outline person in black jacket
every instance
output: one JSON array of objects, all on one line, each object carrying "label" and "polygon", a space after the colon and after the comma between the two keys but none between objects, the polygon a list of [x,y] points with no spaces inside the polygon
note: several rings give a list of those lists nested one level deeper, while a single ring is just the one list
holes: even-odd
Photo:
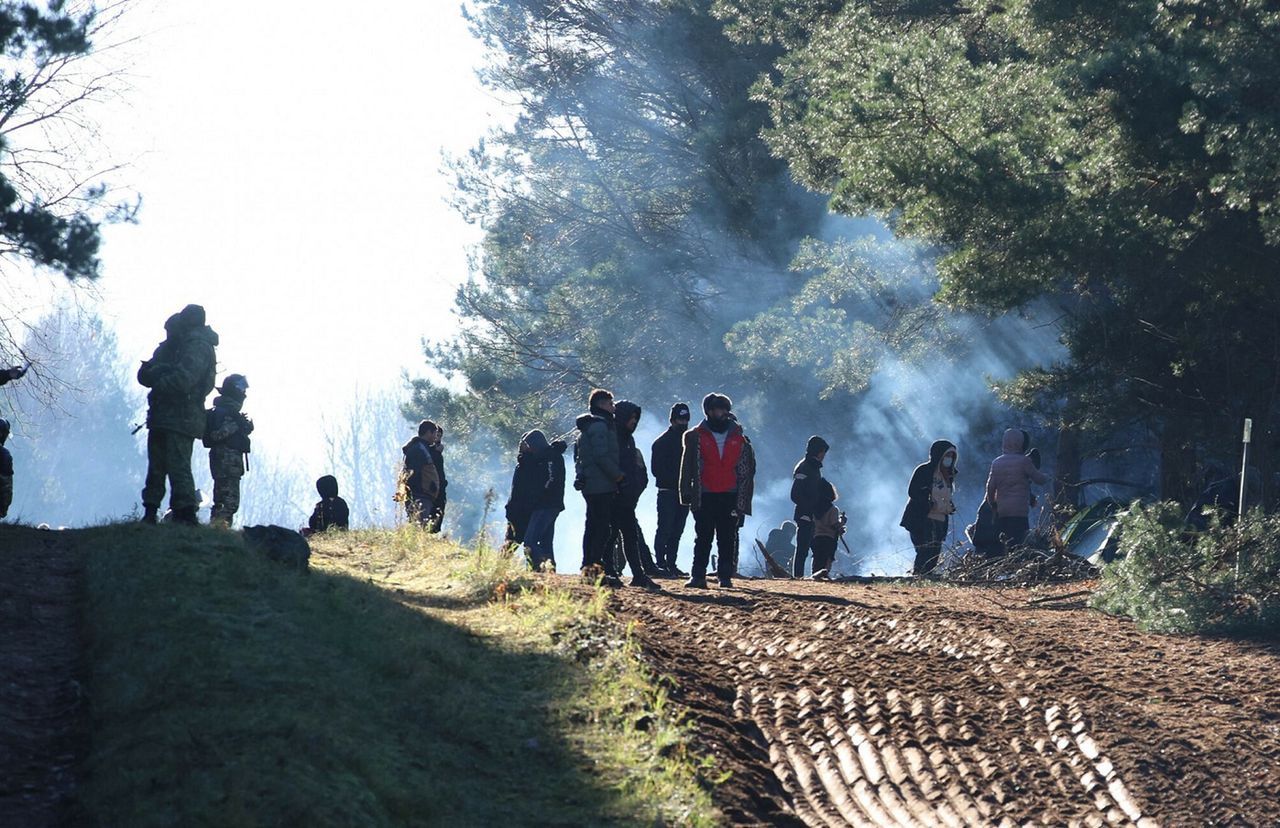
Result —
[{"label": "person in black jacket", "polygon": [[795,504],[794,517],[797,526],[796,545],[791,574],[796,578],[804,578],[805,566],[812,540],[815,522],[820,516],[819,509],[823,504],[825,488],[822,473],[823,462],[830,446],[823,438],[816,435],[810,437],[807,443],[805,457],[794,467],[791,500]]},{"label": "person in black jacket", "polygon": [[915,468],[908,486],[908,500],[899,525],[908,531],[916,551],[913,572],[917,576],[926,575],[937,565],[948,528],[949,517],[955,510],[952,498],[957,456],[956,446],[948,440],[937,440],[930,447],[929,460]]},{"label": "person in black jacket", "polygon": [[339,496],[339,483],[334,475],[324,475],[316,481],[316,488],[321,500],[316,503],[308,524],[309,533],[317,533],[324,532],[331,528],[346,531],[349,527],[349,508],[345,500]]},{"label": "person in black jacket", "polygon": [[429,533],[436,534],[441,532],[447,500],[447,491],[448,481],[445,471],[443,455],[443,442],[444,426],[436,423],[435,431],[427,436],[427,448],[433,463],[436,467],[439,484],[438,495],[434,504],[434,509],[426,528]]},{"label": "person in black jacket", "polygon": [[564,456],[568,444],[563,441],[549,442],[540,430],[532,430],[522,437],[516,469],[513,475],[511,496],[506,507],[507,518],[512,528],[512,539],[524,545],[528,559],[534,570],[555,569],[554,545],[554,531],[557,518],[564,509],[564,495],[566,472]]},{"label": "person in black jacket", "polygon": [[652,443],[651,458],[651,469],[657,489],[657,510],[658,524],[654,539],[654,549],[657,567],[670,577],[688,577],[675,566],[679,543],[687,522],[689,508],[681,504],[679,498],[679,477],[683,446],[683,437],[690,423],[690,407],[681,401],[673,406],[670,413],[670,426]]},{"label": "person in black jacket", "polygon": [[639,497],[648,484],[648,474],[643,462],[643,458],[636,446],[634,436],[642,411],[640,405],[622,399],[615,404],[615,419],[619,452],[619,467],[623,474],[613,512],[614,535],[621,539],[624,554],[632,572],[631,585],[649,589],[658,589],[644,563],[640,549],[639,528],[636,513]]}]

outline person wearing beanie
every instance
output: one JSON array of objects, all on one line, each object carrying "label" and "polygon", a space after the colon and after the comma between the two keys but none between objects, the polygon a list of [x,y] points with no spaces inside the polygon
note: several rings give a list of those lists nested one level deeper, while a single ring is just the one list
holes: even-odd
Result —
[{"label": "person wearing beanie", "polygon": [[5,446],[10,433],[11,426],[7,419],[0,418],[0,520],[6,517],[13,498],[14,468],[12,455]]},{"label": "person wearing beanie", "polygon": [[241,411],[248,388],[247,378],[239,374],[231,374],[225,378],[208,414],[203,443],[209,450],[210,469],[213,482],[213,502],[209,524],[226,528],[230,528],[240,503],[240,482],[248,467],[247,458],[250,451],[250,435],[253,430],[253,421]]},{"label": "person wearing beanie", "polygon": [[582,572],[584,576],[594,581],[598,572],[603,571],[602,583],[614,588],[623,586],[609,550],[613,542],[614,517],[613,512],[624,475],[619,465],[619,447],[614,414],[615,406],[612,393],[603,389],[593,389],[589,396],[589,411],[576,419],[575,424],[578,433],[574,450],[575,473],[574,487],[582,493],[586,507],[586,518],[583,538]]},{"label": "person wearing beanie", "polygon": [[196,525],[198,502],[191,462],[194,439],[204,437],[207,420],[204,400],[215,385],[217,335],[206,323],[204,309],[198,305],[189,305],[165,322],[166,338],[156,349],[151,359],[143,361],[137,374],[138,383],[149,389],[146,425],[148,429],[147,449],[148,467],[141,498],[144,509],[143,522],[155,525],[168,480],[170,495],[170,506],[175,522]]},{"label": "person wearing beanie", "polygon": [[437,425],[429,420],[422,420],[419,424],[416,435],[402,446],[403,464],[397,498],[404,502],[407,519],[429,530],[440,492],[440,477],[430,449],[430,442],[436,438]]},{"label": "person wearing beanie", "polygon": [[930,447],[929,460],[915,468],[908,485],[908,500],[899,524],[908,532],[915,550],[915,556],[912,573],[917,576],[927,575],[936,567],[948,529],[950,515],[955,513],[954,494],[957,453],[956,446],[948,440],[937,440]]},{"label": "person wearing beanie", "polygon": [[345,500],[339,496],[339,483],[334,475],[325,475],[316,480],[316,489],[321,498],[316,504],[308,522],[308,528],[310,533],[321,533],[331,529],[344,531],[349,529],[349,508]]},{"label": "person wearing beanie", "polygon": [[653,442],[651,449],[651,468],[657,492],[657,527],[654,539],[654,552],[658,569],[668,577],[688,577],[675,566],[679,544],[687,522],[689,508],[680,502],[679,493],[680,466],[683,449],[683,436],[688,429],[690,420],[690,409],[687,403],[679,402],[672,406],[669,417],[670,426]]},{"label": "person wearing beanie", "polygon": [[796,548],[792,566],[792,575],[796,578],[804,578],[805,566],[813,537],[815,523],[824,500],[824,486],[826,482],[822,476],[822,467],[830,445],[822,438],[815,435],[808,439],[805,455],[794,467],[790,497],[795,506],[793,518],[797,525]]},{"label": "person wearing beanie", "polygon": [[745,516],[751,513],[755,468],[754,450],[741,425],[731,416],[732,402],[727,396],[712,392],[703,399],[704,421],[684,434],[680,479],[680,502],[689,508],[694,517],[695,540],[693,561],[687,587],[707,588],[706,577],[713,539],[719,554],[718,579],[721,587],[731,587],[737,564],[738,531]]}]

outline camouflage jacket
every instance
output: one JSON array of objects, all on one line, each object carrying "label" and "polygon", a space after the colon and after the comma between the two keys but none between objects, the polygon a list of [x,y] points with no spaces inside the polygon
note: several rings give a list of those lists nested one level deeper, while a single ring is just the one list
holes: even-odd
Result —
[{"label": "camouflage jacket", "polygon": [[12,456],[6,448],[0,446],[0,519],[6,517],[13,495],[13,465]]},{"label": "camouflage jacket", "polygon": [[203,437],[206,423],[204,400],[215,384],[217,334],[205,324],[192,329],[172,331],[167,339],[158,346],[151,360],[144,361],[138,372],[137,378],[140,384],[151,389],[148,399],[147,427],[168,430],[196,438]]}]

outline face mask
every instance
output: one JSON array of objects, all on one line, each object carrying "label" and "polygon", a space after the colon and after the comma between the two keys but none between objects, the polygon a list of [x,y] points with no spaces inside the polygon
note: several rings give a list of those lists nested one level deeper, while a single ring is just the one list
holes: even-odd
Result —
[{"label": "face mask", "polygon": [[948,456],[942,459],[942,465],[946,468],[951,468],[954,464],[954,458]]}]

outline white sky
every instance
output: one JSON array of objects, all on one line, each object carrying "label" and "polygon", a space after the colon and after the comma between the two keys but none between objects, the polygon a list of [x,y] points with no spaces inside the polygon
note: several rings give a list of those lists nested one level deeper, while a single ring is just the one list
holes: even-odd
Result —
[{"label": "white sky", "polygon": [[455,2],[403,2],[366,6],[292,2],[140,2],[124,20],[125,34],[137,33],[124,104],[97,109],[95,113],[109,157],[131,165],[110,179],[143,195],[140,223],[105,228],[100,312],[115,326],[124,354],[140,360],[151,353],[168,315],[193,301],[206,307],[209,323],[220,335],[219,373],[244,372],[251,384],[246,410],[256,419],[258,444],[299,457],[319,437],[321,412],[334,416],[348,405],[355,388],[398,387],[401,371],[422,375],[421,337],[445,337],[457,324],[451,313],[454,290],[467,273],[467,249],[480,235],[445,203],[452,183],[442,168],[442,152],[460,156],[503,114],[474,77],[482,55]]}]

